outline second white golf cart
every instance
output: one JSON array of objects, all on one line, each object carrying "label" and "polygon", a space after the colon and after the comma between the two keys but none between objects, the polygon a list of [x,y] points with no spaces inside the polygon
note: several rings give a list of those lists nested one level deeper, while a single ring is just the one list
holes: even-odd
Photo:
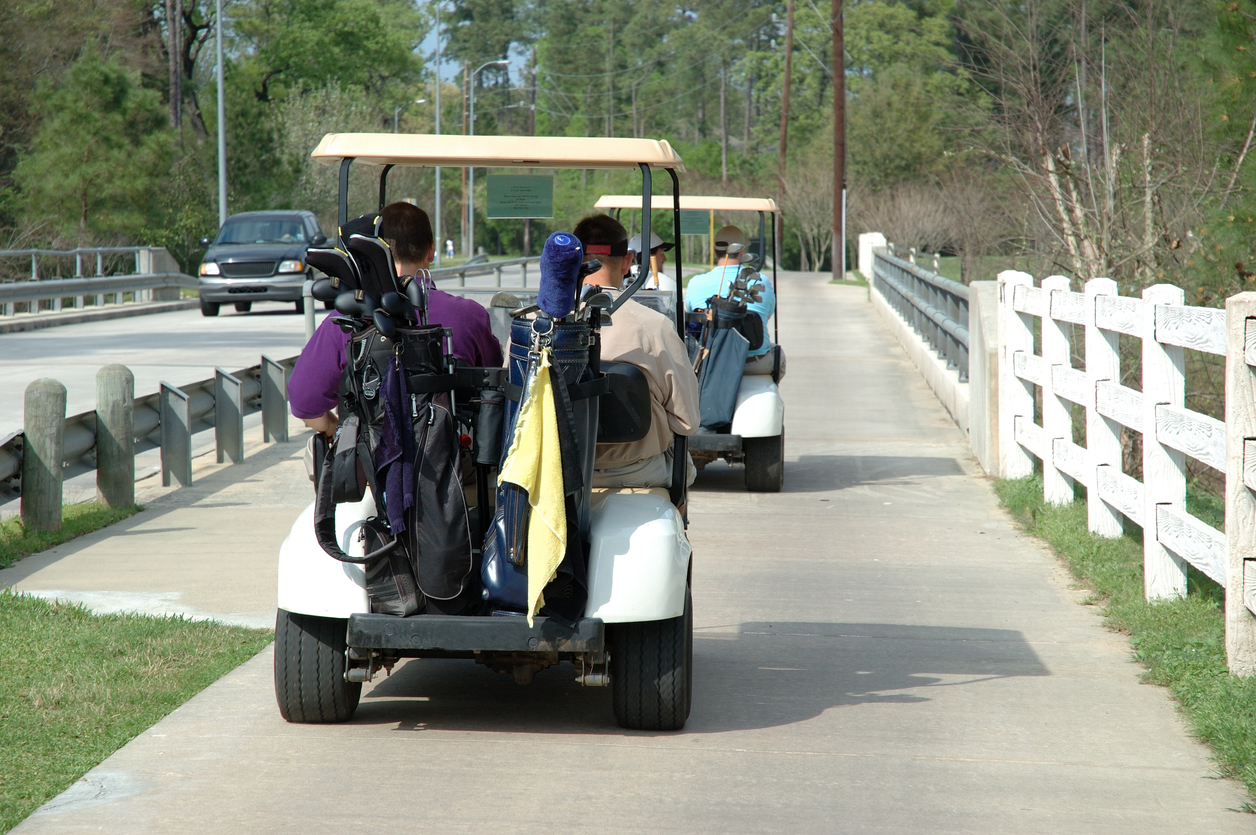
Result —
[{"label": "second white golf cart", "polygon": [[[784,404],[779,391],[779,382],[783,371],[780,360],[778,314],[771,316],[773,361],[770,374],[741,374],[731,423],[690,436],[688,449],[696,465],[701,468],[707,462],[722,459],[730,464],[744,464],[746,488],[753,492],[778,492],[784,483]],[[758,215],[757,237],[752,239],[745,265],[760,273],[770,254],[776,252],[776,202],[769,198],[681,195],[680,210],[711,213],[714,228],[714,213],[754,212]],[[638,195],[603,195],[594,206],[598,209],[618,212],[625,210],[641,212],[642,200]],[[771,290],[779,299],[775,255],[771,259]],[[657,304],[667,306],[671,293],[657,291],[648,295],[661,297]],[[767,216],[771,216],[771,249],[767,249]],[[701,301],[691,297],[691,306],[702,307]],[[677,277],[682,276],[678,256]]]},{"label": "second white golf cart", "polygon": [[[298,518],[280,552],[274,672],[276,697],[283,717],[296,722],[349,721],[357,708],[363,684],[404,658],[469,658],[528,683],[537,672],[567,663],[583,686],[611,686],[614,716],[624,728],[673,731],[684,726],[691,705],[693,612],[689,588],[691,549],[686,533],[684,470],[669,490],[591,490],[592,443],[634,440],[646,434],[634,414],[649,417],[648,390],[635,367],[613,369],[601,362],[602,395],[584,393],[574,409],[585,476],[578,523],[587,548],[587,604],[574,623],[538,615],[533,622],[521,612],[470,603],[457,615],[421,608],[405,616],[386,614],[368,592],[382,550],[369,532],[382,526],[371,490],[358,501],[334,505],[334,545],[325,526],[317,537],[314,504]],[[371,235],[353,234],[348,204],[350,166],[374,166],[379,172],[379,208],[385,205],[388,171],[396,165],[434,167],[638,169],[642,176],[642,199],[649,217],[653,170],[666,170],[671,179],[674,226],[679,227],[679,179],[684,163],[666,142],[645,139],[328,134],[313,153],[314,160],[339,167],[339,246],[322,254],[329,264],[341,258],[349,286],[336,302],[345,330],[354,329],[349,371],[358,369],[353,346],[387,341],[392,311],[410,311],[397,329],[419,332],[422,322],[395,292],[381,295],[377,310],[362,307],[371,294],[351,284],[363,252],[387,253],[387,246]],[[525,397],[502,370],[450,367],[446,375],[457,386],[448,393],[463,446],[470,450],[477,476],[465,480],[467,522],[457,517],[462,530],[471,530],[467,572],[454,580],[463,598],[479,601],[485,533],[497,523],[489,484],[496,483],[497,459],[486,465],[473,452],[493,441],[479,421],[488,402]],[[581,298],[570,321],[614,324],[615,310],[640,287],[638,280],[616,297]],[[540,332],[534,307],[514,311],[514,328]],[[448,600],[426,587],[423,571],[415,570],[420,600]],[[684,333],[683,303],[677,293],[674,312],[678,332]],[[677,436],[674,459],[683,466],[686,439]],[[556,333],[563,319],[544,323]]]}]

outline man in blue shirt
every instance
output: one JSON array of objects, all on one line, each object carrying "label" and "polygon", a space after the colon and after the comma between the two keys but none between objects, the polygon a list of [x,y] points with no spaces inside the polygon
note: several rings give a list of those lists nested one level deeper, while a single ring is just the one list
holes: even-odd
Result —
[{"label": "man in blue shirt", "polygon": [[[729,225],[719,230],[715,236],[716,267],[712,271],[691,277],[686,287],[684,296],[686,310],[690,312],[707,308],[707,299],[715,296],[727,296],[731,284],[737,277],[742,267],[740,257],[748,243],[746,237],[738,227]],[[748,310],[759,315],[763,323],[764,341],[758,348],[749,351],[747,361],[747,373],[771,373],[771,363],[755,361],[770,354],[774,347],[770,337],[769,320],[775,309],[775,295],[771,283],[756,274],[758,281],[750,281],[751,286],[762,286],[756,291],[760,301],[749,301]],[[758,366],[764,366],[767,370],[761,371]],[[728,252],[731,246],[735,252]],[[731,245],[740,244],[740,248]]]}]

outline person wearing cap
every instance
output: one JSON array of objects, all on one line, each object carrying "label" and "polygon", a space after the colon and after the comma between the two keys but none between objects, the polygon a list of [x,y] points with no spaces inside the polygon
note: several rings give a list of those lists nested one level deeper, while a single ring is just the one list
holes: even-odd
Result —
[{"label": "person wearing cap", "polygon": [[[674,247],[672,243],[662,241],[656,233],[650,232],[650,267],[651,275],[642,286],[642,289],[670,291],[676,291],[676,281],[662,271],[666,260],[666,252]],[[641,245],[641,234],[637,233],[629,240],[628,249],[630,254],[634,256],[630,274],[633,280],[638,274],[639,266],[635,261],[640,261]]]},{"label": "person wearing cap", "polygon": [[[613,312],[611,324],[601,326],[601,360],[632,363],[646,375],[651,399],[651,427],[645,438],[635,442],[619,444],[597,444],[592,487],[670,487],[672,481],[673,441],[676,434],[691,436],[700,425],[699,388],[688,354],[672,319],[629,299]],[[626,229],[609,215],[594,215],[581,220],[572,232],[584,247],[584,262],[599,260],[603,266],[583,281],[617,296],[631,265]],[[691,461],[687,463],[687,485],[693,482],[696,471]]]},{"label": "person wearing cap", "polygon": [[[743,268],[741,256],[749,242],[738,226],[729,225],[722,228],[715,235],[716,266],[711,271],[691,277],[686,288],[684,301],[687,312],[706,309],[709,298],[728,295],[732,283]],[[775,295],[771,284],[756,273],[757,283],[753,279],[749,282],[759,299],[751,300],[746,307],[762,318],[764,337],[763,342],[758,348],[750,350],[746,363],[746,373],[773,373],[772,353],[776,348],[770,338],[768,325],[775,308]],[[782,376],[784,369],[784,356],[780,358]]]}]

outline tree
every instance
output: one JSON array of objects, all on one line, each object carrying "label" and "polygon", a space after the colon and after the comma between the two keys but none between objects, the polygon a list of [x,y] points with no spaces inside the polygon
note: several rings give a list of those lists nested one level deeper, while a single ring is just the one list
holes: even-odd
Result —
[{"label": "tree", "polygon": [[137,73],[126,70],[116,58],[103,56],[93,47],[74,62],[59,83],[43,82],[37,94],[39,123],[29,151],[20,160],[14,173],[28,214],[53,217],[60,234],[82,245],[140,229],[158,213],[157,198],[160,179],[169,166],[169,135],[159,94],[141,87]]}]

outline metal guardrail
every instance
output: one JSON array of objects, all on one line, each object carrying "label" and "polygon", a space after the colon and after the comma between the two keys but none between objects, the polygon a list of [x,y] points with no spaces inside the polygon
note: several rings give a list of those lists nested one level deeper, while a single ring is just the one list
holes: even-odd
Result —
[{"label": "metal guardrail", "polygon": [[[243,417],[262,411],[264,439],[287,440],[287,377],[297,361],[295,356],[276,361],[263,355],[259,364],[232,373],[219,368],[214,377],[177,387],[163,381],[158,392],[133,398],[134,434],[137,449],[161,448],[163,484],[169,486],[172,477],[185,486],[191,483],[191,435],[209,428],[215,428],[218,463],[230,458],[234,464],[243,460]],[[96,468],[92,459],[96,443],[96,410],[65,418],[62,455],[63,469],[82,463],[84,472]],[[25,433],[19,431],[0,438],[0,497],[13,498],[20,496]]]},{"label": "metal guardrail", "polygon": [[[196,289],[196,279],[181,272],[177,263],[163,247],[98,247],[69,250],[0,250],[0,266],[7,259],[30,258],[30,275],[17,280],[6,280],[0,274],[0,315],[11,316],[23,308],[25,312],[60,311],[65,300],[71,300],[76,310],[92,303],[101,307],[110,296],[115,303],[179,299],[182,289]],[[64,260],[74,258],[74,275],[62,277],[59,266],[55,278],[40,275],[40,259]],[[134,255],[133,261],[120,271],[116,262],[106,267],[105,256]],[[95,257],[95,275],[84,275],[84,261],[90,262]]]},{"label": "metal guardrail", "polygon": [[964,285],[937,275],[892,254],[886,249],[876,249],[873,258],[874,287],[886,300],[947,362],[948,367],[957,369],[961,383],[968,380],[968,288]]},{"label": "metal guardrail", "polygon": [[73,257],[75,261],[74,277],[84,277],[83,266],[84,256],[95,257],[95,277],[104,275],[104,256],[109,255],[131,254],[135,255],[134,266],[134,273],[145,272],[142,265],[143,253],[152,251],[154,247],[89,247],[70,250],[25,249],[17,250],[0,250],[0,258],[30,258],[30,280],[35,281],[41,280],[39,265],[41,257],[56,259]]},{"label": "metal guardrail", "polygon": [[502,272],[504,268],[518,266],[522,268],[522,286],[527,287],[527,269],[529,264],[539,264],[540,256],[531,256],[527,257],[493,262],[485,261],[469,263],[454,267],[446,267],[429,270],[431,277],[435,280],[456,275],[459,279],[459,286],[466,287],[466,275],[473,274],[478,275],[493,271],[496,271],[496,287],[502,287]]},{"label": "metal guardrail", "polygon": [[133,301],[152,301],[168,295],[178,298],[182,289],[196,289],[198,285],[196,278],[173,271],[154,274],[12,282],[0,284],[0,308],[4,315],[13,315],[18,305],[24,304],[33,309],[41,301],[52,301],[51,310],[61,310],[61,301],[73,298],[75,308],[84,308],[87,298],[92,298],[96,306],[103,306],[111,296],[115,303],[122,303],[126,294],[131,294]]}]

